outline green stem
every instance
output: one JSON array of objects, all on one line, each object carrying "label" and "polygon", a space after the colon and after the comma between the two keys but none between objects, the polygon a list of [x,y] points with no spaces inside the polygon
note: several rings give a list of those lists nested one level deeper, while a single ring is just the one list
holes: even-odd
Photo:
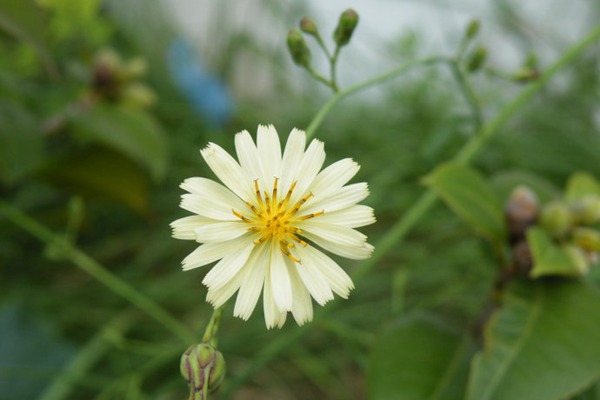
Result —
[{"label": "green stem", "polygon": [[384,74],[359,84],[347,88],[342,91],[337,92],[327,103],[325,103],[307,127],[306,132],[307,138],[311,138],[322,123],[325,118],[334,107],[344,98],[354,93],[367,88],[384,82],[401,74],[418,65],[427,65],[440,62],[445,62],[447,58],[439,56],[436,56],[425,59],[408,62],[397,67]]},{"label": "green stem", "polygon": [[207,343],[216,348],[218,340],[218,331],[220,326],[220,322],[221,316],[224,306],[212,310],[214,311],[205,330],[202,341],[203,343]]},{"label": "green stem", "polygon": [[482,112],[472,86],[471,86],[465,73],[461,68],[457,60],[448,59],[448,64],[454,77],[455,77],[459,87],[469,106],[475,122],[475,131],[479,131],[483,124],[483,117]]},{"label": "green stem", "polygon": [[109,271],[98,262],[58,235],[54,233],[32,218],[7,203],[0,200],[0,209],[8,219],[48,245],[59,247],[62,255],[108,288],[134,305],[154,319],[186,343],[194,343],[196,335],[156,303]]},{"label": "green stem", "polygon": [[86,344],[69,363],[66,368],[62,371],[44,391],[40,396],[38,400],[59,400],[67,398],[74,388],[75,384],[81,380],[87,372],[112,346],[112,342],[111,338],[122,336],[134,323],[135,319],[131,311],[125,311],[114,318],[107,324],[103,327],[101,331],[90,340]]},{"label": "green stem", "polygon": [[[457,154],[454,160],[461,163],[468,163],[477,153],[481,148],[516,111],[547,83],[549,79],[575,59],[582,51],[600,38],[600,24],[581,41],[565,52],[554,64],[549,67],[538,81],[525,89],[511,102],[504,107],[497,116],[481,129],[478,135],[472,137]],[[376,250],[371,258],[362,263],[354,272],[353,278],[358,279],[369,272],[379,260],[413,229],[416,224],[436,202],[437,196],[432,192],[427,190],[404,215],[384,236],[375,246]],[[279,337],[268,346],[264,348],[248,367],[240,374],[232,378],[223,393],[224,399],[270,361],[302,337],[308,331],[307,324],[287,332]],[[312,136],[327,114],[341,99],[350,94],[372,85],[380,83],[401,73],[413,66],[435,62],[444,61],[444,57],[435,57],[430,59],[405,64],[381,76],[339,92],[329,100],[317,114],[307,129],[307,136]],[[319,313],[314,319],[321,318],[334,309],[336,302]]]},{"label": "green stem", "polygon": [[321,75],[317,72],[310,66],[305,66],[306,70],[318,81],[329,87],[333,90],[335,91],[334,86],[329,80]]}]

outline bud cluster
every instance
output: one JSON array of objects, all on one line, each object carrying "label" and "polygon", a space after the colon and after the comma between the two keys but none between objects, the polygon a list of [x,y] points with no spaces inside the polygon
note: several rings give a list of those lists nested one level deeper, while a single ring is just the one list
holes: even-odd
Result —
[{"label": "bud cluster", "polygon": [[92,68],[92,72],[91,87],[93,95],[100,99],[107,101],[123,103],[144,108],[150,106],[156,102],[156,94],[148,87],[139,81],[145,74],[147,70],[147,64],[145,60],[138,57],[125,61],[112,49],[102,49],[95,55]]}]

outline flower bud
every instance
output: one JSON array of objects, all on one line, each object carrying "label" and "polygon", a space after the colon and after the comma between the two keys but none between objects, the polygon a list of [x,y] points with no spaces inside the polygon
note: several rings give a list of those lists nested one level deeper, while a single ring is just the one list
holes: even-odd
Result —
[{"label": "flower bud", "polygon": [[532,190],[525,186],[518,186],[512,192],[507,202],[505,210],[505,214],[510,236],[511,242],[515,242],[524,237],[527,229],[537,221],[539,210],[538,200],[536,195]]},{"label": "flower bud", "polygon": [[143,76],[146,72],[148,68],[148,64],[147,64],[146,60],[140,57],[135,57],[129,61],[122,67],[121,72],[124,79],[130,80],[139,78]]},{"label": "flower bud", "polygon": [[305,33],[310,35],[317,36],[318,34],[318,28],[316,23],[312,18],[308,17],[304,17],[300,22],[299,27],[300,25],[300,30]]},{"label": "flower bud", "polygon": [[512,75],[512,79],[518,82],[525,83],[539,78],[540,74],[539,70],[537,68],[526,66],[520,68]]},{"label": "flower bud", "polygon": [[600,196],[596,195],[589,195],[580,199],[572,206],[572,210],[574,215],[577,222],[586,225],[592,225],[600,221]]},{"label": "flower bud", "polygon": [[348,9],[341,14],[341,15],[333,36],[337,46],[341,47],[349,43],[350,40],[358,22],[359,17],[356,11],[352,9]]},{"label": "flower bud", "polygon": [[146,108],[151,106],[155,104],[157,100],[157,97],[154,91],[143,84],[139,83],[131,83],[124,87],[121,94],[123,102],[124,102],[135,107]]},{"label": "flower bud", "polygon": [[201,343],[189,347],[184,353],[181,358],[180,369],[182,375],[190,387],[191,393],[201,392],[204,388],[206,381],[208,385],[208,391],[212,392],[218,389],[224,378],[225,374],[225,362],[221,353],[212,346],[206,343]]},{"label": "flower bud", "polygon": [[572,227],[573,221],[573,217],[568,207],[562,202],[555,201],[548,204],[543,208],[540,219],[540,225],[554,236],[557,237],[563,237]]},{"label": "flower bud", "polygon": [[311,57],[311,53],[304,40],[304,38],[301,33],[294,29],[288,33],[287,41],[288,49],[295,64],[305,67],[307,67],[310,65]]},{"label": "flower bud", "polygon": [[478,33],[480,29],[480,24],[478,20],[471,20],[465,31],[465,38],[467,39],[471,39],[475,37]]},{"label": "flower bud", "polygon": [[467,70],[470,72],[475,72],[481,68],[485,62],[487,58],[487,48],[480,46],[475,49],[475,50],[471,55],[467,61]]},{"label": "flower bud", "polygon": [[589,252],[595,252],[600,251],[600,233],[595,229],[584,227],[578,227],[574,229],[572,239],[573,244]]}]

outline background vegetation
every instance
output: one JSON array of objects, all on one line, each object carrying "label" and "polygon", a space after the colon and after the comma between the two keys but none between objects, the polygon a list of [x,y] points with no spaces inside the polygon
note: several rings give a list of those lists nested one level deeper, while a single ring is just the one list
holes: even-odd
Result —
[{"label": "background vegetation", "polygon": [[[273,123],[282,136],[294,127],[304,128],[330,95],[306,74],[299,83],[281,37],[276,51],[229,25],[225,16],[218,28],[218,46],[203,61],[155,3],[60,0],[3,0],[0,9],[0,399],[181,399],[188,393],[178,369],[180,355],[193,340],[199,340],[211,312],[201,282],[207,268],[181,273],[179,263],[194,246],[171,238],[168,223],[186,214],[179,207],[179,182],[190,176],[212,176],[197,152],[210,140],[232,150],[234,134],[244,128],[252,132],[259,123]],[[375,96],[356,96],[337,106],[315,135],[326,142],[327,162],[352,156],[363,167],[355,180],[369,182],[372,195],[365,202],[375,208],[378,223],[365,229],[375,247],[425,190],[423,177],[435,170],[428,182],[450,205],[438,201],[403,240],[396,242],[367,273],[359,276],[350,300],[327,305],[312,324],[299,328],[290,322],[281,330],[266,331],[260,310],[246,323],[225,310],[218,343],[227,363],[228,374],[218,398],[251,399],[409,399],[459,399],[465,394],[470,359],[481,347],[484,325],[498,341],[515,354],[516,362],[504,364],[514,374],[496,374],[488,394],[471,381],[471,400],[514,398],[523,382],[542,389],[527,399],[600,399],[600,345],[597,341],[600,274],[594,266],[582,279],[551,278],[536,286],[529,282],[512,284],[504,315],[490,308],[490,295],[505,264],[492,243],[472,229],[482,227],[452,207],[452,194],[445,196],[439,165],[450,159],[477,132],[477,121],[447,67],[422,66],[384,86]],[[597,43],[586,50],[510,118],[471,163],[502,209],[515,185],[526,184],[535,190],[542,204],[559,197],[576,170],[600,178],[600,60]],[[504,70],[493,63],[503,56],[488,48],[491,60],[469,76],[486,122],[548,67],[524,60],[523,69]],[[487,310],[497,319],[508,318],[520,333],[519,308],[546,301],[539,309],[544,321],[531,329],[557,334],[536,336],[516,351],[509,337],[490,328]],[[487,22],[528,50],[527,21],[507,4]],[[258,96],[243,96],[231,89],[240,70],[260,61],[270,82]],[[420,36],[411,34],[389,40],[389,58],[405,62],[422,56]],[[285,28],[293,28],[308,10],[303,5],[287,8],[266,0],[263,5]],[[556,348],[570,374],[535,374],[556,364]],[[342,261],[351,272],[360,269],[360,263]],[[561,42],[555,45],[562,52],[568,47]]]}]

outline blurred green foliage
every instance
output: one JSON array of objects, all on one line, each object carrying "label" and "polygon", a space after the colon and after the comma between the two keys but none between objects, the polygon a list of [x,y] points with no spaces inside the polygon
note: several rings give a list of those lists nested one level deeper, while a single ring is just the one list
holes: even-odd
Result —
[{"label": "blurred green foliage", "polygon": [[[349,156],[363,166],[356,179],[369,182],[372,194],[365,202],[375,208],[378,223],[364,230],[375,244],[424,191],[423,176],[440,178],[435,188],[455,211],[440,203],[359,282],[350,299],[300,332],[291,323],[280,331],[266,331],[259,311],[246,323],[225,310],[218,343],[228,369],[220,399],[331,399],[394,398],[398,390],[410,390],[413,398],[508,398],[530,381],[532,371],[542,370],[558,356],[566,378],[553,381],[527,398],[598,400],[598,344],[589,346],[597,337],[599,268],[590,268],[584,291],[555,277],[547,278],[561,296],[547,296],[549,288],[537,282],[511,286],[504,309],[488,309],[502,259],[493,243],[505,237],[499,215],[516,185],[531,186],[542,205],[561,198],[561,190],[575,171],[586,171],[596,180],[600,175],[600,140],[598,114],[600,57],[590,50],[518,112],[478,157],[472,171],[439,169],[476,130],[471,110],[444,69],[425,66],[385,86],[375,100],[358,96],[339,105],[316,134],[327,143],[328,162]],[[327,97],[308,79],[298,91],[289,81],[290,66],[283,33],[278,51],[270,51],[250,34],[237,32],[224,17],[213,30],[219,34],[212,67],[231,86],[241,52],[267,67],[275,88],[252,100],[241,100],[231,120],[222,128],[211,127],[170,81],[165,58],[167,46],[178,34],[155,1],[133,10],[124,2],[61,0],[7,0],[0,2],[0,199],[25,213],[90,254],[111,272],[175,315],[199,337],[211,313],[201,281],[206,269],[180,272],[180,260],[192,250],[188,243],[171,240],[168,224],[185,213],[178,209],[180,181],[190,176],[212,176],[197,152],[211,139],[231,151],[235,132],[272,122],[283,136],[293,127],[304,128]],[[0,399],[180,399],[188,392],[178,370],[180,356],[189,345],[59,255],[54,246],[43,244],[0,214]],[[528,83],[505,80],[492,72],[495,49],[488,49],[488,58],[472,79],[487,117]],[[408,61],[419,53],[420,37],[409,33],[389,43],[390,58]],[[274,1],[263,2],[284,33],[304,15],[301,5],[290,10]],[[525,44],[525,22],[501,16],[486,21]],[[502,329],[501,320],[518,331],[551,332],[541,340],[521,342]],[[475,357],[478,373],[467,387],[468,363],[487,336],[495,339],[488,352]],[[149,70],[130,79],[122,79],[122,72],[141,58]],[[482,219],[480,194],[495,198],[496,206]],[[510,361],[497,356],[518,346],[526,350]],[[285,350],[263,367],[258,363],[278,346]],[[107,51],[119,60],[116,67],[97,62]],[[556,343],[564,338],[575,346],[565,355]],[[141,84],[142,97],[155,95],[157,101],[135,101]],[[341,264],[351,271],[359,264],[345,260]],[[449,172],[468,182],[454,185]],[[578,315],[566,304],[582,306]],[[495,363],[501,363],[505,373],[497,374]],[[496,316],[481,332],[492,311]],[[481,231],[491,242],[475,236]]]}]

